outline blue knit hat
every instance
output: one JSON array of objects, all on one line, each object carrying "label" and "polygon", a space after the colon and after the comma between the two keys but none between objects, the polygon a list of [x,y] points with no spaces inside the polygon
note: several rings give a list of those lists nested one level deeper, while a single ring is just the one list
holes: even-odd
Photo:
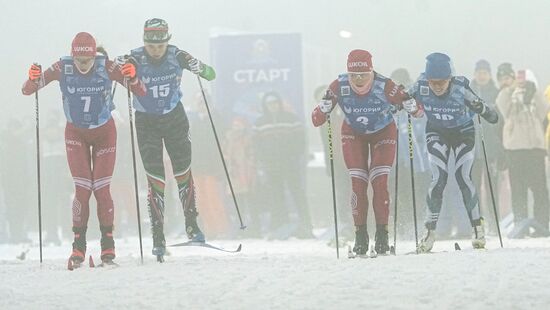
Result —
[{"label": "blue knit hat", "polygon": [[452,74],[450,59],[446,54],[440,53],[432,53],[426,57],[427,63],[426,61],[426,65],[425,74],[427,79],[450,79]]}]

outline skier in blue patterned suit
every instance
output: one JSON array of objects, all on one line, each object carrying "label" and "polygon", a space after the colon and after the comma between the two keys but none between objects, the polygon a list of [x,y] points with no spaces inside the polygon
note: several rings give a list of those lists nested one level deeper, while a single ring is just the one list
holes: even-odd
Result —
[{"label": "skier in blue patterned suit", "polygon": [[[441,53],[432,53],[426,57],[426,66],[425,71],[418,79],[409,92],[414,99],[404,104],[404,108],[415,117],[421,117],[424,113],[427,118],[426,133],[427,145],[432,173],[432,180],[426,200],[427,204],[427,216],[425,224],[427,233],[418,246],[419,252],[429,252],[432,248],[435,241],[435,231],[442,204],[443,193],[446,186],[449,173],[454,173],[458,185],[462,194],[463,201],[473,229],[472,244],[474,248],[484,248],[486,242],[483,221],[480,212],[478,195],[471,178],[471,173],[475,155],[475,134],[474,117],[478,114],[492,125],[498,121],[498,114],[484,103],[470,88],[468,79],[462,76],[452,76],[450,57]],[[449,162],[453,156],[455,163],[455,171],[449,171]]]}]

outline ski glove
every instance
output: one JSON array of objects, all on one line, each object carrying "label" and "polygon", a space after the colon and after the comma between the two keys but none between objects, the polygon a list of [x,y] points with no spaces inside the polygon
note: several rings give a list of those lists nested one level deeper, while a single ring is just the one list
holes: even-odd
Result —
[{"label": "ski glove", "polygon": [[485,106],[483,102],[483,101],[478,99],[471,102],[471,110],[476,113],[479,114],[483,114],[485,111]]},{"label": "ski glove", "polygon": [[135,65],[129,62],[123,65],[121,69],[122,74],[127,78],[131,80],[135,78],[136,74],[136,69]]},{"label": "ski glove", "polygon": [[191,58],[188,62],[189,67],[190,71],[194,73],[194,74],[198,74],[202,73],[203,69],[203,64],[199,60],[195,58]]},{"label": "ski glove", "polygon": [[409,114],[413,114],[417,112],[418,111],[418,107],[415,99],[413,98],[403,101],[403,107],[407,113],[408,112]]},{"label": "ski glove", "polygon": [[319,102],[319,107],[320,111],[326,114],[331,112],[333,104],[332,100],[328,99],[322,99],[320,103]]},{"label": "ski glove", "polygon": [[42,73],[41,66],[37,64],[33,64],[30,68],[28,72],[29,80],[34,81],[40,79]]}]

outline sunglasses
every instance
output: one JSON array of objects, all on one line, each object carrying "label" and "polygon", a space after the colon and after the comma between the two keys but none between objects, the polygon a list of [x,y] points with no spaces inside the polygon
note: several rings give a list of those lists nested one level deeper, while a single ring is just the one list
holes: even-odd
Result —
[{"label": "sunglasses", "polygon": [[373,72],[368,72],[364,73],[348,73],[350,77],[351,78],[353,79],[358,78],[365,79],[369,77],[372,73]]},{"label": "sunglasses", "polygon": [[149,43],[163,43],[168,41],[171,37],[171,36],[166,30],[163,30],[159,31],[148,31],[144,32],[144,37],[143,35],[144,42]]},{"label": "sunglasses", "polygon": [[92,57],[74,57],[73,59],[75,63],[79,64],[80,65],[85,66],[91,64],[94,60],[96,58]]}]

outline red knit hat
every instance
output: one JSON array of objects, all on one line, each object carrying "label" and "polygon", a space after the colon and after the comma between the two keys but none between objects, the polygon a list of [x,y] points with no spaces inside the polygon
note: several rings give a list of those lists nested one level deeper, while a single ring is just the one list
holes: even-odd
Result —
[{"label": "red knit hat", "polygon": [[369,72],[373,70],[372,60],[372,56],[369,52],[364,50],[357,49],[350,52],[348,56],[347,64],[347,68],[348,72],[359,73],[365,72]]},{"label": "red knit hat", "polygon": [[72,42],[71,55],[74,56],[96,56],[96,44],[95,40],[92,35],[86,32],[79,32],[75,37]]}]

